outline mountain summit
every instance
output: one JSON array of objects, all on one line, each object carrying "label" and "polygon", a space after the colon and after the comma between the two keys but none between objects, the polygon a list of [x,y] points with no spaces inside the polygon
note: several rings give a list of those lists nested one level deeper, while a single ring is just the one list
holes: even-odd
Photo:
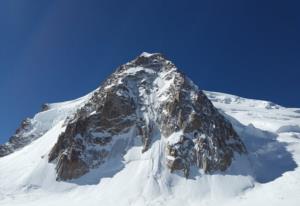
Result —
[{"label": "mountain summit", "polygon": [[[162,162],[167,165],[171,172],[176,171],[182,171],[185,177],[189,178],[190,168],[194,166],[202,169],[207,173],[219,170],[224,171],[229,167],[235,154],[245,154],[247,150],[230,123],[221,115],[202,91],[187,77],[177,69],[175,65],[159,53],[151,54],[144,52],[134,60],[119,67],[116,72],[109,76],[98,89],[93,92],[83,106],[66,119],[64,123],[66,127],[65,131],[61,133],[56,143],[49,154],[48,161],[56,164],[57,180],[67,180],[77,178],[100,166],[112,161],[117,161],[116,158],[122,159],[123,155],[131,148],[138,145],[143,145],[141,153],[146,152],[156,140],[163,140],[164,144]],[[34,135],[21,136],[30,129],[30,120],[26,120],[20,129],[11,141],[11,145],[14,145],[15,140],[30,139],[37,139]],[[43,112],[51,108],[44,107]]]}]

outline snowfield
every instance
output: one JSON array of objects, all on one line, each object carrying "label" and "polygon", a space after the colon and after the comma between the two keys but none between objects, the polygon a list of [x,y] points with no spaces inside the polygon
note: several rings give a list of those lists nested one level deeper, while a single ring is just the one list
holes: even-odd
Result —
[{"label": "snowfield", "polygon": [[[67,182],[56,182],[55,165],[48,162],[47,156],[55,143],[60,133],[65,130],[64,120],[79,108],[91,94],[77,100],[50,105],[50,110],[37,114],[38,121],[43,131],[44,135],[22,149],[0,159],[0,206],[50,206],[85,205],[92,206],[97,205],[114,206],[141,205],[166,206],[236,205],[243,206],[262,205],[283,206],[281,205],[298,206],[300,201],[300,129],[300,109],[292,108],[287,108],[265,101],[247,99],[227,94],[206,91],[206,94],[213,103],[226,117],[231,122],[245,144],[248,151],[247,157],[237,155],[231,167],[225,173],[204,174],[201,170],[194,168],[188,180],[179,172],[170,173],[164,161],[168,158],[163,151],[167,140],[156,139],[147,152],[141,153],[142,145],[138,142],[124,155],[124,159],[112,159],[103,165],[78,179]],[[124,138],[128,141],[137,141],[129,132]],[[175,141],[179,138],[175,135],[167,141]]]}]

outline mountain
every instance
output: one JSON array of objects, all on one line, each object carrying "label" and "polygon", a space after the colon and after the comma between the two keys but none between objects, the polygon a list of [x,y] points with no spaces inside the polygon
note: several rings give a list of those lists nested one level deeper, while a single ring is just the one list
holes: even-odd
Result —
[{"label": "mountain", "polygon": [[19,128],[6,144],[0,146],[0,205],[7,205],[125,205],[253,205],[263,205],[271,202],[275,205],[296,205],[298,200],[300,176],[298,165],[300,161],[300,109],[286,108],[267,101],[252,100],[221,93],[202,91],[185,75],[177,69],[175,65],[160,54],[143,53],[132,61],[121,66],[96,89],[84,97],[71,101],[53,104],[45,104],[40,112],[31,119],[24,120]]}]

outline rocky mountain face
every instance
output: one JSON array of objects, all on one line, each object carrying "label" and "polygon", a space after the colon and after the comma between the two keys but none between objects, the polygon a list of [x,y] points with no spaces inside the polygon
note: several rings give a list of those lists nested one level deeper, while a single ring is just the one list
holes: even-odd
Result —
[{"label": "rocky mountain face", "polygon": [[38,134],[30,132],[33,130],[32,120],[28,118],[24,119],[26,120],[23,120],[20,126],[16,131],[16,132],[9,140],[6,144],[0,145],[0,157],[6,156],[6,155],[10,154],[16,150],[21,148],[25,146],[42,135],[43,133]]},{"label": "rocky mountain face", "polygon": [[66,130],[59,137],[57,142],[49,154],[49,161],[56,164],[57,180],[67,180],[80,177],[92,169],[100,166],[113,156],[117,155],[122,156],[133,145],[132,141],[140,141],[143,146],[142,152],[146,152],[154,141],[158,139],[164,139],[166,143],[165,152],[166,158],[165,162],[172,172],[176,170],[183,171],[185,177],[189,176],[190,167],[195,166],[201,168],[207,173],[219,170],[224,172],[230,165],[235,153],[242,154],[246,153],[246,148],[231,125],[217,110],[201,90],[188,79],[185,75],[178,71],[174,64],[166,59],[160,54],[150,54],[144,53],[136,59],[118,68],[93,94],[87,103],[77,111],[73,117],[65,122]]}]

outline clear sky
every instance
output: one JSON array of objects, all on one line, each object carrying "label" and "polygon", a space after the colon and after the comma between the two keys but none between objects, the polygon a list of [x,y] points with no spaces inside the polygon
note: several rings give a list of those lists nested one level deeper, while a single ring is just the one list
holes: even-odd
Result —
[{"label": "clear sky", "polygon": [[42,103],[49,102],[57,102],[77,98],[96,88],[116,67],[134,58],[143,51],[163,53],[203,89],[230,93],[250,98],[265,99],[288,107],[300,107],[300,5],[299,0],[234,0],[97,0],[0,0],[0,142],[6,141],[14,132],[21,120],[38,112]]}]

